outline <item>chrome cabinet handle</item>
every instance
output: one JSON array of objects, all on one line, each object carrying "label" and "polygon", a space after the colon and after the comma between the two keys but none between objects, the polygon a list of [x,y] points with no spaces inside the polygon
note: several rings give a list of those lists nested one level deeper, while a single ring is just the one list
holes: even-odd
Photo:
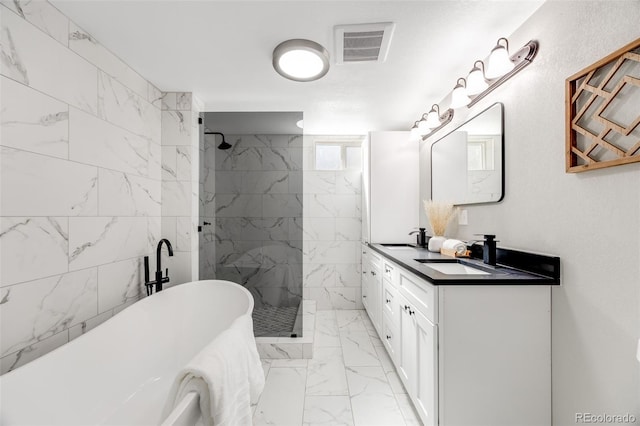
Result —
[{"label": "chrome cabinet handle", "polygon": [[390,299],[386,299],[386,303],[390,303],[392,301]]},{"label": "chrome cabinet handle", "polygon": [[388,334],[386,337],[387,340],[390,340],[391,338],[390,334],[389,336]]}]

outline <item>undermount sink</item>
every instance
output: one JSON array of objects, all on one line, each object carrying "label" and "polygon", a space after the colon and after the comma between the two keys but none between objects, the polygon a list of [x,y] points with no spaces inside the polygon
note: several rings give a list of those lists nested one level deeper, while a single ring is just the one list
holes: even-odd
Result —
[{"label": "undermount sink", "polygon": [[490,273],[469,264],[463,263],[457,259],[415,259],[416,261],[424,264],[430,268],[447,275],[490,275]]}]

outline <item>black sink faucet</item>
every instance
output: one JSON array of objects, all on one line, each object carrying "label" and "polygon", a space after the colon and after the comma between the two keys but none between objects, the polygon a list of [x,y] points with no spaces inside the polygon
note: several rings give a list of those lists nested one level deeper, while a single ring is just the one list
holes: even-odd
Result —
[{"label": "black sink faucet", "polygon": [[492,266],[496,266],[496,256],[497,246],[495,238],[497,236],[490,234],[484,234],[483,255],[483,259],[484,263]]},{"label": "black sink faucet", "polygon": [[483,243],[483,262],[488,265],[495,266],[497,257],[497,240],[495,240],[496,235],[490,234],[473,234],[476,235],[483,235],[484,239],[482,240],[472,240],[467,242],[467,248],[472,250],[474,243],[482,241]]},{"label": "black sink faucet", "polygon": [[428,240],[426,234],[426,228],[418,228],[418,230],[415,230],[409,233],[409,235],[416,234],[418,234],[416,243],[418,247],[423,247],[423,248],[427,246]]},{"label": "black sink faucet", "polygon": [[157,269],[155,273],[155,281],[149,281],[149,256],[144,257],[145,280],[145,284],[147,291],[147,295],[151,295],[154,285],[156,292],[161,291],[163,287],[163,283],[169,282],[168,271],[168,267],[166,270],[166,275],[164,278],[163,276],[161,264],[161,251],[163,243],[166,244],[169,256],[173,256],[173,250],[170,241],[166,239],[161,239],[158,244],[156,251]]}]

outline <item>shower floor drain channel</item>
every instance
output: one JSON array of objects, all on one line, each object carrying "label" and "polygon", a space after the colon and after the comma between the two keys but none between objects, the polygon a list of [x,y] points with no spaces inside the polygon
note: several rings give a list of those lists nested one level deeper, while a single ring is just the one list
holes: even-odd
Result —
[{"label": "shower floor drain channel", "polygon": [[299,307],[263,307],[254,309],[253,314],[254,335],[257,337],[262,336],[289,336],[293,329]]}]

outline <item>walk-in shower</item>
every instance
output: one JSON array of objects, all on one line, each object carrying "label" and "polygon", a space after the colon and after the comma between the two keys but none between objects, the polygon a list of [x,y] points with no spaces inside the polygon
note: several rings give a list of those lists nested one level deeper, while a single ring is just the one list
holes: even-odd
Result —
[{"label": "walk-in shower", "polygon": [[303,142],[302,130],[295,125],[303,117],[301,112],[209,112],[203,114],[200,150],[200,279],[223,279],[242,284],[253,294],[255,301],[254,316],[254,331],[256,336],[278,336],[289,337],[302,335],[302,218],[303,214],[302,175]]}]

